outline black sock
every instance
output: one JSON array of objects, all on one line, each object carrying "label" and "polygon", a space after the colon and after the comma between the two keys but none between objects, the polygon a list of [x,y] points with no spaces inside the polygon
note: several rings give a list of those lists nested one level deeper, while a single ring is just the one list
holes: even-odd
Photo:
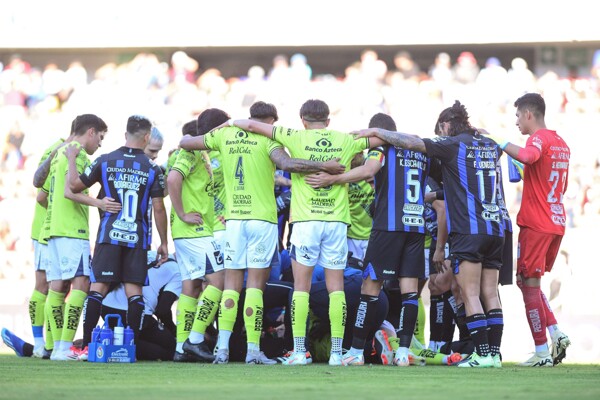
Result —
[{"label": "black sock", "polygon": [[451,291],[449,291],[443,294],[444,303],[443,330],[442,337],[442,341],[447,343],[453,341],[454,333],[456,325],[455,324],[455,314],[454,309],[456,306],[454,297]]},{"label": "black sock", "polygon": [[376,307],[378,299],[378,296],[374,296],[363,294],[360,295],[360,301],[357,310],[356,320],[354,325],[353,332],[352,347],[359,349],[364,349],[365,345],[366,339],[373,326],[374,321],[376,317]]},{"label": "black sock", "polygon": [[85,348],[92,340],[92,330],[96,327],[102,312],[102,302],[104,297],[101,293],[94,291],[90,291],[85,301],[83,309],[83,337],[82,348]]},{"label": "black sock", "polygon": [[442,340],[443,334],[444,306],[443,295],[430,295],[430,313],[429,317],[430,321],[430,342],[438,342]]},{"label": "black sock", "polygon": [[401,295],[402,303],[398,334],[399,342],[399,346],[409,348],[412,340],[417,319],[418,309],[418,294],[415,292]]},{"label": "black sock", "polygon": [[487,331],[487,322],[485,314],[475,314],[466,317],[466,324],[475,347],[475,352],[479,355],[484,357],[488,355],[490,351],[490,349]]},{"label": "black sock", "polygon": [[487,314],[488,335],[490,348],[490,351],[492,355],[500,354],[500,348],[503,331],[503,314],[502,309],[491,309]]},{"label": "black sock", "polygon": [[139,295],[135,295],[128,298],[127,324],[134,332],[134,338],[135,342],[137,342],[142,326],[143,316],[145,305],[143,297]]},{"label": "black sock", "polygon": [[470,334],[468,329],[466,325],[466,315],[465,308],[464,304],[460,304],[457,308],[456,319],[456,325],[459,330],[459,340],[465,340],[469,338]]}]

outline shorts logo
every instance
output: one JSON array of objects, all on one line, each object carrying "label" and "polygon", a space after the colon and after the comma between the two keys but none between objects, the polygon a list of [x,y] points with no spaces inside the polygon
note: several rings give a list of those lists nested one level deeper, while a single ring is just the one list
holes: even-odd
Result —
[{"label": "shorts logo", "polygon": [[66,257],[62,257],[60,263],[61,261],[61,265],[64,266],[68,265],[69,259]]},{"label": "shorts logo", "polygon": [[266,251],[266,247],[261,243],[256,246],[256,252],[260,254],[264,254]]}]

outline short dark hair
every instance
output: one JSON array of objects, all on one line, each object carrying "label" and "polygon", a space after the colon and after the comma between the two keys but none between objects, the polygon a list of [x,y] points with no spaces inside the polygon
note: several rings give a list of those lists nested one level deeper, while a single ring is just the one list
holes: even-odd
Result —
[{"label": "short dark hair", "polygon": [[305,120],[309,122],[325,122],[329,117],[330,111],[328,106],[323,100],[312,99],[307,101],[301,106],[300,113],[300,117]]},{"label": "short dark hair", "polygon": [[543,98],[540,94],[536,93],[527,93],[520,97],[515,101],[514,106],[519,110],[529,110],[534,115],[536,119],[543,118],[545,115],[545,111],[546,107],[545,102]]},{"label": "short dark hair", "polygon": [[196,136],[197,134],[197,128],[198,122],[197,124],[197,119],[192,119],[194,120],[189,121],[182,126],[182,133],[183,135],[187,135]]},{"label": "short dark hair", "polygon": [[150,133],[152,128],[152,124],[149,119],[143,116],[139,115],[133,115],[128,118],[126,129],[127,133],[132,134],[130,135],[135,135],[142,132],[145,134]]},{"label": "short dark hair", "polygon": [[228,114],[224,111],[220,109],[216,108],[205,109],[198,117],[197,120],[197,127],[196,136],[203,135],[207,133],[211,130],[229,120],[230,118]]},{"label": "short dark hair", "polygon": [[466,107],[456,100],[453,106],[444,109],[440,114],[438,118],[438,123],[448,122],[450,125],[448,132],[449,136],[455,136],[462,133],[476,134],[476,129],[472,127],[468,120],[469,116],[467,112]]},{"label": "short dark hair", "polygon": [[396,125],[392,117],[387,114],[381,113],[377,113],[370,119],[368,127],[371,128],[379,128],[384,129],[390,131],[397,131]]},{"label": "short dark hair", "polygon": [[77,136],[81,136],[91,128],[95,129],[98,132],[103,132],[107,131],[107,126],[105,122],[99,117],[93,114],[84,114],[76,117],[74,121],[74,131]]},{"label": "short dark hair", "polygon": [[250,109],[250,118],[255,119],[262,120],[268,118],[274,118],[275,121],[278,121],[278,115],[277,108],[273,104],[260,101],[256,101],[258,102],[253,103]]}]

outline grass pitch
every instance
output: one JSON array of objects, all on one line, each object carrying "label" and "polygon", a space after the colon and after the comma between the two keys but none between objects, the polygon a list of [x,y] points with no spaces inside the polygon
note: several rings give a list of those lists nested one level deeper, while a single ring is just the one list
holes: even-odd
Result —
[{"label": "grass pitch", "polygon": [[0,399],[102,399],[106,400],[127,399],[179,399],[183,398],[206,399],[310,399],[432,399],[600,399],[600,365],[560,365],[554,368],[538,369],[517,367],[507,362],[502,369],[465,370],[452,367],[433,366],[402,368],[378,365],[359,367],[330,367],[325,364],[315,364],[304,367],[270,366],[248,366],[238,362],[220,366],[204,364],[177,364],[170,362],[140,362],[133,364],[107,364],[72,362],[58,362],[5,355],[0,355]]}]

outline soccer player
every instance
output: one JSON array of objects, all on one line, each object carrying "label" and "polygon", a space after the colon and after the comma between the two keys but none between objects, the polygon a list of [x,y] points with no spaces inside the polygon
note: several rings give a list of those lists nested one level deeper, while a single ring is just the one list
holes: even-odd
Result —
[{"label": "soccer player", "polygon": [[[375,178],[375,190],[376,196],[373,220],[373,225],[364,262],[365,267],[360,301],[354,326],[352,346],[341,361],[345,365],[363,365],[365,344],[367,333],[380,325],[374,323],[375,311],[384,280],[389,279],[399,279],[402,306],[401,310],[398,335],[400,343],[394,358],[394,364],[400,366],[408,366],[410,362],[409,348],[414,333],[418,309],[418,281],[425,277],[424,243],[425,235],[424,202],[425,182],[429,174],[431,161],[424,153],[396,148],[392,144],[371,149],[364,165],[339,176],[332,176],[320,182],[319,186],[323,187],[329,185]],[[379,113],[372,116],[369,126],[395,131],[397,126],[389,115]],[[307,178],[308,183],[318,179],[319,175]]]},{"label": "soccer player", "polygon": [[[172,203],[171,216],[171,232],[181,270],[182,282],[182,291],[177,308],[177,346],[174,361],[181,362],[198,360],[209,362],[214,360],[213,353],[204,340],[206,329],[214,320],[222,294],[224,281],[223,263],[220,246],[213,237],[213,230],[215,223],[214,211],[215,207],[213,193],[214,189],[212,171],[208,156],[205,151],[179,149],[175,160],[169,170],[167,184]],[[228,120],[229,116],[221,110],[217,112],[206,110],[199,115],[194,136],[204,134]],[[207,282],[206,287],[202,290],[203,281]]]},{"label": "soccer player", "polygon": [[[352,253],[351,257],[362,262],[364,259],[368,245],[368,241],[371,231],[373,221],[372,210],[373,204],[375,197],[375,191],[372,185],[372,180],[368,179],[364,179],[357,182],[349,182],[348,186],[349,204],[349,208],[351,220],[351,224],[348,230],[348,251]],[[354,157],[351,163],[351,168],[356,168],[362,166],[365,161],[364,153],[360,152]]]},{"label": "soccer player", "polygon": [[[557,132],[546,128],[545,119],[545,102],[541,95],[534,93],[527,93],[515,101],[517,119],[516,124],[522,134],[529,136],[524,148],[502,140],[498,141],[506,153],[524,165],[523,190],[521,208],[517,216],[517,224],[520,228],[518,243],[517,274],[517,284],[522,291],[527,317],[535,344],[535,354],[521,365],[536,367],[548,367],[558,364],[564,359],[570,340],[559,328],[556,318],[550,307],[546,297],[540,287],[541,279],[545,272],[551,271],[560,247],[565,231],[566,215],[563,203],[563,198],[568,182],[570,151],[569,147]],[[547,345],[546,327],[550,333],[552,344],[551,353]]]},{"label": "soccer player", "polygon": [[128,118],[125,136],[125,145],[114,151],[100,156],[81,175],[74,167],[78,149],[68,146],[67,153],[69,160],[68,185],[73,192],[80,192],[97,182],[101,184],[100,197],[108,196],[118,198],[122,207],[119,212],[103,212],[101,216],[92,264],[90,292],[86,300],[84,323],[84,340],[81,358],[87,359],[87,346],[91,333],[101,314],[102,302],[109,290],[111,284],[124,283],[128,300],[127,323],[133,330],[136,340],[139,336],[144,308],[142,289],[147,277],[147,252],[150,246],[149,238],[151,229],[148,210],[150,197],[160,241],[157,254],[159,264],[167,260],[167,217],[163,201],[164,193],[164,181],[162,170],[143,153],[150,137],[152,125],[147,118],[135,115]]},{"label": "soccer player", "polygon": [[[67,172],[69,168],[82,172],[90,164],[87,155],[91,155],[99,148],[107,130],[107,126],[102,119],[91,113],[76,117],[74,136],[70,145],[78,150],[77,160],[73,159],[73,166],[69,165],[67,148],[62,149],[52,161],[50,175],[43,187],[43,193],[47,194],[47,212],[40,236],[43,240],[47,240],[50,264],[47,273],[47,279],[51,282],[45,310],[50,319],[50,325],[54,346],[51,359],[60,361],[77,360],[78,350],[72,347],[74,336],[78,327],[83,305],[89,289],[90,256],[88,206],[95,206],[104,210],[118,210],[122,207],[110,197],[99,199],[93,198],[84,193],[76,193],[70,190],[67,180]],[[65,297],[68,292],[69,296],[65,304]]]},{"label": "soccer player", "polygon": [[162,149],[164,142],[164,138],[162,134],[156,127],[152,127],[150,138],[149,142],[144,149],[144,153],[147,155],[150,160],[155,161],[158,156],[158,154]]},{"label": "soccer player", "polygon": [[[244,305],[244,317],[248,346],[246,362],[252,364],[274,364],[274,360],[267,359],[259,348],[263,311],[263,293],[272,265],[278,262],[277,210],[273,194],[275,167],[294,172],[315,172],[319,170],[328,170],[339,173],[344,168],[334,160],[327,162],[314,162],[290,158],[281,145],[269,139],[237,127],[224,127],[197,137],[185,136],[180,143],[181,147],[188,150],[199,149],[220,150],[222,159],[226,196],[225,211],[227,220],[223,255],[225,264],[225,286],[220,306],[218,323],[219,327],[218,348],[215,363],[227,363],[229,358],[229,340],[236,318],[240,293],[243,286],[244,274],[247,269],[246,294]],[[275,106],[260,101],[253,104],[250,109],[250,123],[270,127],[278,118]]]},{"label": "soccer player", "polygon": [[[343,274],[347,261],[347,232],[350,221],[348,191],[346,185],[336,185],[315,190],[305,182],[303,174],[294,173],[292,177],[293,196],[291,202],[290,220],[293,225],[291,241],[291,252],[294,281],[294,291],[291,311],[294,341],[294,352],[283,364],[288,365],[307,365],[305,343],[307,318],[309,309],[309,296],[313,267],[317,264],[324,267],[330,302],[329,306],[332,341],[329,365],[342,365],[342,345],[346,314],[346,304],[343,286]],[[305,130],[295,130],[253,120],[235,120],[230,123],[247,131],[252,131],[273,139],[286,147],[292,156],[313,161],[327,161],[337,158],[348,169],[354,156],[369,147],[369,139],[356,140],[348,134],[328,129],[329,121],[329,106],[321,100],[308,100],[302,106],[299,113]]]},{"label": "soccer player", "polygon": [[[453,106],[443,110],[438,119],[440,130],[444,135],[431,139],[422,139],[417,136],[380,129],[366,129],[358,132],[358,137],[378,137],[395,146],[425,153],[441,161],[447,213],[451,263],[465,303],[467,324],[476,350],[457,366],[462,367],[500,367],[500,347],[503,323],[502,310],[498,295],[498,271],[502,264],[502,251],[504,243],[504,227],[500,210],[496,202],[496,165],[501,154],[499,146],[488,137],[482,136],[470,125],[466,108],[457,100]],[[488,319],[495,323],[488,326]]]}]

